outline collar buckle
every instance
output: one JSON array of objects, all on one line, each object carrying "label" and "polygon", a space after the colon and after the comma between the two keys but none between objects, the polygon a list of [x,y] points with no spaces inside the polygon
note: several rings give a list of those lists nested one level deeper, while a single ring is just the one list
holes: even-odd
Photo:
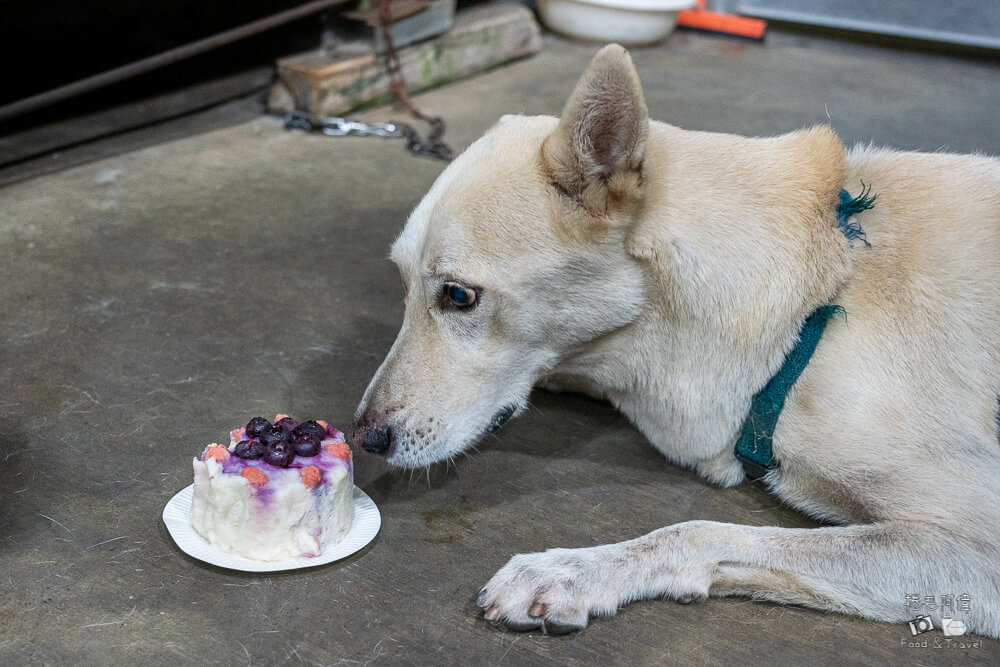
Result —
[{"label": "collar buckle", "polygon": [[779,464],[775,461],[765,464],[746,456],[741,452],[736,452],[735,456],[739,460],[743,467],[745,473],[750,480],[757,480],[762,478],[769,472],[779,467]]}]

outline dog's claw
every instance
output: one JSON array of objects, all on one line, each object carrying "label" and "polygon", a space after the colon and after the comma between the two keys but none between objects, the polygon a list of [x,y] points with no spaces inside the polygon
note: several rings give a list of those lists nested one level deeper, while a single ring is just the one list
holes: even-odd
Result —
[{"label": "dog's claw", "polygon": [[545,615],[548,611],[546,603],[535,602],[531,607],[528,612],[529,616],[536,617],[540,617]]},{"label": "dog's claw", "polygon": [[687,593],[677,597],[676,600],[678,603],[687,605],[696,602],[701,601],[705,598],[702,594],[696,593]]},{"label": "dog's claw", "polygon": [[480,607],[485,607],[486,597],[487,591],[486,587],[482,587],[478,593],[476,600],[476,605]]}]

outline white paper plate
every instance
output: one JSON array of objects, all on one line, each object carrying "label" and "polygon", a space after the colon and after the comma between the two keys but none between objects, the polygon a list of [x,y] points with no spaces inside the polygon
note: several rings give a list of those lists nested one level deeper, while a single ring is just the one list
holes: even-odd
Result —
[{"label": "white paper plate", "polygon": [[212,545],[193,529],[190,519],[193,490],[193,484],[179,492],[168,501],[163,511],[163,520],[170,534],[180,549],[192,557],[223,568],[252,572],[271,572],[319,566],[344,558],[360,550],[373,540],[379,531],[381,523],[380,511],[370,497],[357,487],[353,487],[353,521],[351,529],[345,539],[319,556],[310,558],[305,557],[273,562],[258,561],[221,551]]}]

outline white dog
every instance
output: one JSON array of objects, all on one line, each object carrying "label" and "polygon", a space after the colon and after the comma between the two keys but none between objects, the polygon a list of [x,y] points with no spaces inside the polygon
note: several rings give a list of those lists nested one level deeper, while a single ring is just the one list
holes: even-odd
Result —
[{"label": "white dog", "polygon": [[[684,130],[648,119],[637,74],[625,50],[611,45],[596,54],[560,117],[505,117],[446,169],[411,216],[391,251],[407,292],[405,316],[398,337],[363,397],[352,433],[354,442],[404,468],[444,460],[522,411],[535,384],[583,392],[612,401],[667,458],[727,487],[759,475],[780,499],[831,525],[815,529],[755,527],[703,521],[679,523],[623,543],[514,556],[485,586],[477,599],[487,618],[518,629],[572,630],[635,599],[665,596],[685,603],[711,595],[752,597],[902,623],[917,615],[909,604],[915,595],[954,595],[964,607],[946,610],[973,632],[1000,638],[1000,448],[995,417],[1000,386],[1000,162],[984,157],[894,152],[866,147],[846,151],[832,130],[822,126],[766,140]],[[941,611],[928,612],[940,629]]]}]

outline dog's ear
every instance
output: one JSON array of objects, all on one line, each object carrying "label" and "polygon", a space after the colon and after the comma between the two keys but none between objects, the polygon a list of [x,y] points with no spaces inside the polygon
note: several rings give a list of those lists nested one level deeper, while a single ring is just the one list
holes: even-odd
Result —
[{"label": "dog's ear", "polygon": [[649,121],[639,78],[629,54],[619,44],[605,46],[596,54],[574,89],[563,111],[559,124],[543,145],[543,157],[553,184],[565,193],[577,198],[588,208],[595,211],[606,210],[617,200],[627,196],[641,185],[641,174]]}]

